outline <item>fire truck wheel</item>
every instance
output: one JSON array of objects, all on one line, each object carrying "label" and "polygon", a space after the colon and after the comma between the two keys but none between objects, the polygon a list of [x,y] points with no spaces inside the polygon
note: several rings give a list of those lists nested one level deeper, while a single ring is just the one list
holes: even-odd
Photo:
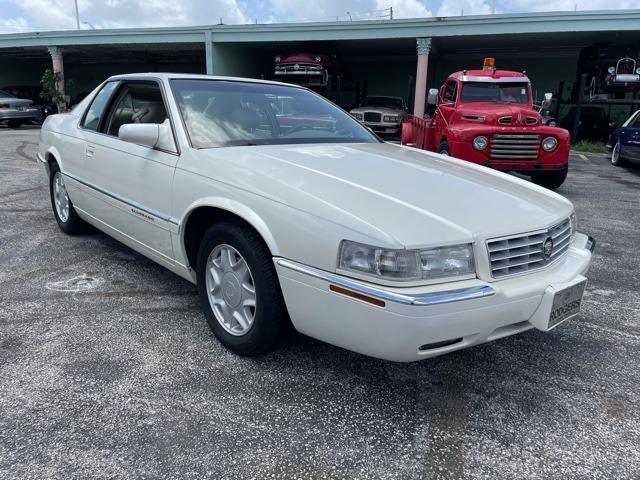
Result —
[{"label": "fire truck wheel", "polygon": [[441,154],[444,155],[451,156],[449,147],[448,142],[445,141],[441,143],[440,144],[437,149],[436,152]]},{"label": "fire truck wheel", "polygon": [[540,186],[553,190],[561,186],[566,178],[568,171],[568,167],[561,170],[538,172],[532,173],[531,178],[532,182]]}]

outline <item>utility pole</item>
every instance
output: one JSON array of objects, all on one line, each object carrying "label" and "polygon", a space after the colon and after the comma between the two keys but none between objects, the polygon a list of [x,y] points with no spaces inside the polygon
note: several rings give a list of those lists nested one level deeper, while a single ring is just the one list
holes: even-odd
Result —
[{"label": "utility pole", "polygon": [[80,24],[78,6],[78,1],[76,0],[74,0],[75,4],[75,12],[76,18],[77,30],[80,30]]},{"label": "utility pole", "polygon": [[390,20],[393,20],[393,7],[390,7]]}]

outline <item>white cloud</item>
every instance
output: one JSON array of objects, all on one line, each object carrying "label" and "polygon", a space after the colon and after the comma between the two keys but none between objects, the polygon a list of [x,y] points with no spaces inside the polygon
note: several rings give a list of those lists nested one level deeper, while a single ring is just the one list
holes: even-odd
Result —
[{"label": "white cloud", "polygon": [[31,30],[27,22],[24,18],[6,19],[0,18],[0,34],[7,33],[19,33]]},{"label": "white cloud", "polygon": [[436,16],[440,17],[449,16],[458,16],[462,15],[466,16],[471,15],[485,15],[491,13],[490,1],[486,2],[482,0],[443,0],[438,8]]},{"label": "white cloud", "polygon": [[[77,0],[82,28],[110,28],[161,27],[217,24],[221,21],[226,24],[275,23],[298,21],[333,21],[364,20],[388,18],[389,8],[393,8],[394,18],[422,18],[433,16],[481,15],[490,13],[492,0],[309,0],[302,2],[298,0]],[[76,28],[74,0],[0,0],[0,8],[6,18],[0,20],[0,33],[14,33],[27,31],[72,30]],[[543,11],[573,11],[576,5],[579,11],[594,10],[640,9],[640,0],[571,0],[496,0],[496,13],[513,13]]]},{"label": "white cloud", "polygon": [[431,11],[427,9],[423,2],[416,0],[394,0],[390,1],[386,0],[376,0],[376,9],[383,9],[391,7],[393,8],[393,19],[408,18],[424,18],[433,16]]},{"label": "white cloud", "polygon": [[499,7],[506,8],[510,10],[533,11],[572,11],[576,10],[580,11],[622,9],[636,9],[640,8],[640,0],[617,0],[614,2],[603,0],[547,0],[545,3],[538,0],[498,0],[496,9],[499,10]]}]

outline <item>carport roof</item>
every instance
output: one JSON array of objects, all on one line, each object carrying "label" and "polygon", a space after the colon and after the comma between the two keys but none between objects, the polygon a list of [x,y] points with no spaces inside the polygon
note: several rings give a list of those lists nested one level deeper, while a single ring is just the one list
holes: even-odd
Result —
[{"label": "carport roof", "polygon": [[505,52],[548,57],[574,52],[587,45],[601,41],[640,45],[640,10],[561,12],[479,16],[435,17],[412,19],[341,22],[280,24],[216,25],[170,28],[80,30],[37,32],[0,35],[0,58],[50,59],[46,46],[56,46],[64,48],[65,63],[146,62],[151,58],[160,56],[166,61],[203,60],[204,44],[208,37],[215,43],[247,43],[268,45],[270,50],[285,49],[293,42],[312,40],[329,40],[338,43],[345,57],[370,56],[372,51],[378,56],[416,55],[416,38],[433,37],[433,50],[439,56],[477,56],[491,50],[492,54]]}]

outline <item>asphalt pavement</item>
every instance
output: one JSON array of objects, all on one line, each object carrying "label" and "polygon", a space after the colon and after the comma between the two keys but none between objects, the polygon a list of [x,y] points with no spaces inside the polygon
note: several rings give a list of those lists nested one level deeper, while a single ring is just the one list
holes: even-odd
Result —
[{"label": "asphalt pavement", "polygon": [[536,330],[419,363],[401,364],[372,359],[295,334],[275,351],[258,359],[241,358],[226,351],[212,335],[199,308],[196,287],[98,231],[74,238],[61,233],[53,219],[44,169],[35,163],[39,129],[32,125],[13,130],[0,125],[0,479],[462,479],[640,479],[640,465],[640,168],[613,168],[605,155],[571,155],[569,177],[558,191],[575,203],[580,231],[596,237],[597,247],[581,315],[546,333]]}]

